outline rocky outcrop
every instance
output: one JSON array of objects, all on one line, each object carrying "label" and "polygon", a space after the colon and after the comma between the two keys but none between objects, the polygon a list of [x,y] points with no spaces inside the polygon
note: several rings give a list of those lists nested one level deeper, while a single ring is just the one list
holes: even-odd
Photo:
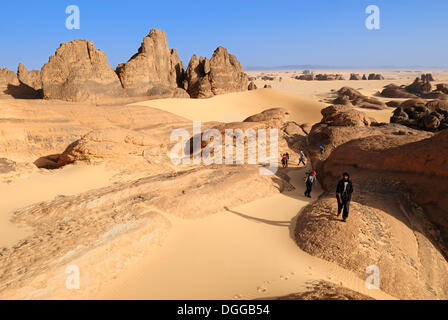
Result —
[{"label": "rocky outcrop", "polygon": [[163,146],[158,139],[131,130],[119,129],[104,129],[92,131],[70,145],[66,149],[60,156],[57,162],[57,166],[60,167],[77,162],[91,162],[113,159],[118,162],[118,158],[143,157],[145,152],[157,155],[161,158],[159,162],[164,162],[168,163],[169,159],[166,155],[167,150],[167,146]]},{"label": "rocky outcrop", "polygon": [[287,116],[290,115],[288,111],[282,108],[273,108],[264,111],[258,114],[253,115],[244,120],[243,122],[265,122],[270,124],[270,127],[281,127],[282,125],[286,120]]},{"label": "rocky outcrop", "polygon": [[421,80],[424,82],[429,81],[427,82],[431,81],[435,81],[431,73],[426,73],[428,74],[422,74],[421,76]]},{"label": "rocky outcrop", "polygon": [[249,91],[256,90],[257,88],[256,84],[252,81],[249,83],[248,89]]},{"label": "rocky outcrop", "polygon": [[301,74],[303,75],[296,76],[295,79],[297,80],[301,80],[310,81],[314,80],[314,74]]},{"label": "rocky outcrop", "polygon": [[361,80],[362,78],[359,74],[355,74],[353,72],[350,76],[350,80]]},{"label": "rocky outcrop", "polygon": [[[447,256],[448,232],[446,195],[448,191],[448,173],[446,164],[448,145],[448,130],[437,134],[412,129],[396,124],[383,124],[373,123],[369,126],[336,126],[327,121],[324,116],[321,123],[315,125],[310,133],[308,150],[313,166],[318,172],[318,179],[325,192],[314,204],[304,209],[297,219],[295,237],[298,245],[308,253],[335,263],[354,272],[362,279],[366,279],[366,267],[377,266],[381,274],[380,289],[399,298],[426,299],[445,299],[448,295],[448,269]],[[348,222],[344,224],[337,216],[337,206],[334,197],[335,185],[344,171],[350,172],[355,188]],[[337,144],[337,149],[329,148],[323,156],[319,152],[319,145],[327,145]],[[428,185],[438,186],[427,193]]]},{"label": "rocky outcrop", "polygon": [[228,53],[227,49],[219,46],[215,51],[211,59],[203,58],[198,59],[195,54],[191,59],[189,65],[186,71],[186,82],[184,86],[192,98],[205,98],[220,94],[233,92],[246,91],[248,87],[248,78],[239,62],[235,56]]},{"label": "rocky outcrop", "polygon": [[414,82],[410,85],[406,87],[406,90],[409,92],[420,96],[421,95],[429,93],[432,90],[432,86],[428,80],[423,80],[419,78],[416,78]]},{"label": "rocky outcrop", "polygon": [[176,49],[169,49],[166,35],[162,30],[152,29],[147,37],[145,37],[138,51],[127,63],[121,64],[117,67],[116,71],[125,90],[128,96],[145,96],[168,97],[188,97],[187,93],[181,88],[184,77],[184,72],[183,65],[178,56]]},{"label": "rocky outcrop", "polygon": [[370,75],[369,73],[368,80],[384,80],[384,77],[380,74],[371,73]]},{"label": "rocky outcrop", "polygon": [[18,67],[17,76],[18,76],[18,80],[23,84],[28,86],[36,91],[38,91],[42,90],[42,81],[41,72],[38,70],[34,70],[28,71],[26,67],[21,63],[20,63]]},{"label": "rocky outcrop", "polygon": [[334,104],[351,105],[362,108],[371,109],[381,110],[386,108],[386,105],[381,101],[377,99],[372,97],[368,97],[360,93],[359,91],[349,87],[344,87],[337,91],[337,98],[334,99],[332,103]]},{"label": "rocky outcrop", "polygon": [[356,110],[352,107],[340,105],[334,105],[328,107],[321,110],[323,117],[320,123],[329,126],[348,126],[359,127],[370,126],[371,121],[365,113]]},{"label": "rocky outcrop", "polygon": [[381,92],[381,96],[385,97],[394,98],[416,98],[418,97],[426,99],[433,99],[448,100],[448,92],[447,88],[445,84],[438,84],[434,91],[429,79],[432,79],[432,77],[428,75],[422,75],[422,78],[416,78],[413,83],[407,86],[399,86],[392,84],[385,86],[383,91]]},{"label": "rocky outcrop", "polygon": [[381,93],[382,98],[383,97],[392,98],[417,98],[417,95],[411,93],[407,91],[405,87],[401,87],[394,84],[390,84],[386,86],[385,86]]},{"label": "rocky outcrop", "polygon": [[315,76],[315,80],[324,81],[340,80],[344,80],[344,79],[343,75],[339,74],[318,74]]},{"label": "rocky outcrop", "polygon": [[57,49],[55,55],[50,57],[49,61],[43,67],[41,72],[43,93],[45,99],[55,99],[78,102],[100,103],[106,99],[110,98],[123,97],[123,89],[117,75],[110,66],[104,53],[94,47],[93,42],[85,40],[72,40],[74,41],[64,43]]},{"label": "rocky outcrop", "polygon": [[448,100],[436,100],[427,102],[421,99],[412,99],[404,102],[395,110],[391,119],[391,123],[398,123],[415,129],[419,129],[431,131],[436,131],[446,129],[448,129]]},{"label": "rocky outcrop", "polygon": [[6,94],[8,93],[8,89],[12,86],[18,86],[19,82],[17,76],[14,72],[9,70],[6,68],[0,68],[0,94]]}]

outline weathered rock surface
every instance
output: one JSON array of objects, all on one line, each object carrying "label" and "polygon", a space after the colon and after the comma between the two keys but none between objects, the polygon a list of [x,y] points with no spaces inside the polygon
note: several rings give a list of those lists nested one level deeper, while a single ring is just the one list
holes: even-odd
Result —
[{"label": "weathered rock surface", "polygon": [[359,74],[355,74],[353,72],[350,76],[350,80],[361,80],[362,78]]},{"label": "weathered rock surface", "polygon": [[405,87],[401,87],[393,84],[388,84],[390,85],[385,86],[382,92],[381,91],[381,96],[391,98],[417,98],[417,95],[414,94],[407,91]]},{"label": "weathered rock surface", "polygon": [[344,79],[343,75],[339,74],[318,74],[315,76],[315,80],[324,81],[342,80],[344,80]]},{"label": "weathered rock surface", "polygon": [[371,73],[370,75],[369,73],[368,80],[384,80],[384,77],[380,74]]},{"label": "weathered rock surface", "polygon": [[241,65],[235,56],[228,53],[227,49],[219,46],[215,51],[211,59],[203,58],[198,59],[196,55],[191,58],[186,73],[186,77],[187,83],[186,88],[191,97],[196,98],[205,98],[220,94],[233,92],[246,91],[248,87],[248,78]]},{"label": "weathered rock surface", "polygon": [[448,100],[435,100],[427,102],[422,99],[412,99],[403,102],[395,110],[393,115],[391,118],[391,123],[397,123],[416,129],[435,131],[446,129],[448,129]]},{"label": "weathered rock surface", "polygon": [[334,105],[323,109],[321,112],[323,116],[321,123],[326,125],[335,126],[347,126],[360,127],[369,126],[371,122],[365,113],[356,110],[352,107],[341,105]]},{"label": "weathered rock surface", "polygon": [[[336,126],[323,121],[314,126],[309,136],[309,145],[308,149],[313,166],[317,170],[319,182],[326,192],[317,202],[306,208],[298,218],[295,234],[298,245],[304,250],[316,256],[336,263],[354,272],[364,279],[367,266],[378,266],[381,273],[381,290],[400,298],[425,299],[437,298],[444,299],[448,296],[448,265],[447,261],[448,227],[448,204],[445,196],[448,191],[448,173],[447,169],[448,131],[437,134],[411,129],[397,124],[374,124],[362,127]],[[337,217],[337,207],[334,195],[335,186],[343,171],[350,172],[355,188],[348,222],[344,224]],[[337,149],[327,148],[326,155],[320,156],[319,145],[329,146],[336,143]],[[426,191],[429,184],[438,185],[430,192]]]},{"label": "weathered rock surface", "polygon": [[74,40],[74,41],[63,43],[56,51],[55,55],[50,57],[49,61],[43,67],[41,72],[43,93],[45,99],[55,99],[76,102],[100,103],[106,99],[115,97],[123,97],[123,89],[117,75],[110,66],[104,53],[94,47],[93,42],[85,40]]},{"label": "weathered rock surface", "polygon": [[248,90],[250,91],[252,90],[256,90],[257,88],[256,84],[252,81],[249,83]]},{"label": "weathered rock surface", "polygon": [[19,86],[19,82],[16,74],[12,71],[11,71],[6,68],[0,68],[0,94],[8,94],[8,89],[10,89],[12,85],[13,86]]},{"label": "weathered rock surface", "polygon": [[128,96],[146,96],[169,97],[188,97],[187,93],[180,88],[184,79],[184,72],[183,65],[178,56],[176,49],[169,49],[166,35],[162,30],[152,29],[149,34],[144,38],[141,46],[138,51],[127,63],[121,64],[117,67],[116,71],[125,90]]},{"label": "weathered rock surface", "polygon": [[20,63],[18,67],[17,75],[20,82],[24,84],[37,91],[43,90],[42,89],[42,83],[41,72],[38,70],[34,70],[28,71],[26,67],[21,63]]},{"label": "weathered rock surface", "polygon": [[354,89],[348,87],[344,87],[337,91],[337,98],[331,103],[338,104],[347,105],[351,105],[362,108],[370,109],[374,109],[381,110],[386,108],[386,105],[381,101],[377,99],[372,97],[368,97],[362,94],[358,91]]}]

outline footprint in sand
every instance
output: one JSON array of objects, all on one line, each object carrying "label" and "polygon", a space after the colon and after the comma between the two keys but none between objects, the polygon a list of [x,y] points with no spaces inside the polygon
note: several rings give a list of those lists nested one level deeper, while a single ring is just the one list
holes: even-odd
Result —
[{"label": "footprint in sand", "polygon": [[282,280],[287,280],[290,278],[287,276],[281,275],[280,278]]},{"label": "footprint in sand", "polygon": [[241,299],[244,297],[240,294],[236,294],[235,296],[234,294],[234,299]]},{"label": "footprint in sand", "polygon": [[257,287],[257,291],[261,293],[262,292],[266,292],[266,288],[262,287]]}]

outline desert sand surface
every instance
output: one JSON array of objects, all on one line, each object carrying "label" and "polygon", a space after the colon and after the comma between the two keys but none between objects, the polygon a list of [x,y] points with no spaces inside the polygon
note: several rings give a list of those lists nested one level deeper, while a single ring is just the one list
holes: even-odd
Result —
[{"label": "desert sand surface", "polygon": [[237,122],[250,116],[271,108],[280,107],[287,109],[290,113],[290,119],[299,123],[314,123],[320,120],[320,110],[324,105],[314,101],[300,96],[288,93],[287,90],[281,90],[259,89],[261,90],[233,93],[222,95],[218,95],[208,99],[197,100],[189,99],[167,99],[153,100],[132,104],[140,106],[148,106],[166,111],[194,121],[204,121]]},{"label": "desert sand surface", "polygon": [[[9,200],[0,204],[0,244],[5,272],[0,279],[0,297],[4,299],[22,298],[31,299],[254,299],[284,296],[297,292],[307,292],[312,283],[326,281],[376,299],[392,299],[396,298],[380,290],[367,290],[364,279],[354,272],[301,250],[295,242],[294,233],[297,218],[306,207],[314,202],[323,191],[318,185],[313,191],[313,200],[303,197],[303,176],[306,169],[296,167],[296,153],[292,159],[293,166],[286,170],[280,169],[281,179],[260,177],[256,167],[223,166],[215,168],[191,165],[175,166],[164,158],[170,132],[177,128],[191,129],[191,122],[200,120],[207,123],[238,122],[270,108],[283,108],[289,112],[289,120],[301,125],[312,125],[322,120],[321,109],[329,105],[328,98],[341,87],[350,86],[371,97],[389,83],[408,84],[421,72],[381,71],[386,80],[370,81],[301,81],[290,78],[296,73],[292,71],[250,71],[249,76],[270,74],[283,79],[271,81],[256,80],[258,90],[218,95],[208,99],[162,99],[137,102],[128,105],[96,106],[58,101],[12,99],[3,97],[0,101],[0,157],[15,162],[0,175],[0,193]],[[38,159],[51,166],[57,165],[50,155],[60,155],[73,143],[93,131],[97,133],[86,138],[84,146],[93,160],[88,163],[78,162],[59,168],[38,168],[33,164]],[[65,267],[77,264],[81,270],[81,289],[68,291],[65,286]],[[388,123],[393,109],[379,110],[361,110],[380,122]],[[332,70],[327,73],[343,73],[347,80],[349,73],[362,71]],[[448,75],[441,71],[432,73],[443,82]],[[155,150],[148,158],[142,150]],[[271,85],[273,89],[262,89],[265,84]]]},{"label": "desert sand surface", "polygon": [[[186,220],[170,217],[172,227],[170,235],[162,246],[154,249],[149,256],[128,269],[111,285],[107,287],[96,297],[102,299],[189,299],[256,299],[283,295],[288,292],[307,291],[307,286],[314,281],[319,280],[331,281],[377,299],[392,299],[392,297],[379,290],[367,290],[364,282],[353,274],[334,265],[313,257],[298,249],[291,236],[296,217],[304,207],[313,201],[303,197],[304,188],[303,183],[304,168],[290,168],[287,173],[291,175],[296,190],[257,200],[244,205],[231,208],[202,219]],[[314,190],[314,198],[322,192],[318,184]]]}]

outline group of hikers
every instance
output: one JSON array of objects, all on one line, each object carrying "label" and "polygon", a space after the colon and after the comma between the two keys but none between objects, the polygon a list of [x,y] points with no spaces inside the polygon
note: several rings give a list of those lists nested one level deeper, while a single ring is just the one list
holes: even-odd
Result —
[{"label": "group of hikers", "polygon": [[[342,218],[345,223],[348,220],[351,197],[353,192],[353,185],[348,172],[344,172],[341,179],[338,183],[336,189],[336,197],[338,205],[338,218],[342,214]],[[317,180],[317,172],[314,170],[309,170],[305,173],[305,177],[304,177],[306,189],[304,193],[305,197],[311,198],[311,194],[313,185]],[[288,152],[281,155],[282,159],[282,164],[285,169],[288,165],[290,157]],[[298,165],[302,164],[306,167],[305,155],[302,150],[300,153]],[[321,152],[324,153],[325,148],[321,145]],[[336,147],[333,143],[334,150]]]},{"label": "group of hikers", "polygon": [[[289,163],[290,156],[288,152],[284,152],[286,153],[281,154],[281,160],[283,168],[287,168]],[[305,159],[306,159],[304,152],[303,154],[303,151],[300,151],[300,155],[298,163],[298,166],[300,166],[301,162],[305,167],[306,165]]]}]

